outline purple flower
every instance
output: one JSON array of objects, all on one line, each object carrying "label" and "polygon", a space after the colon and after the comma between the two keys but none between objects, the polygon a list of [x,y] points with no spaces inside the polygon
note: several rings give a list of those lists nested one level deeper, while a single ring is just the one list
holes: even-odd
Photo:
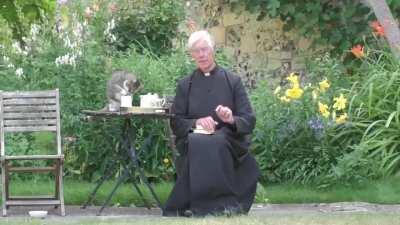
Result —
[{"label": "purple flower", "polygon": [[309,126],[312,130],[314,134],[317,138],[322,138],[324,132],[324,128],[325,128],[324,124],[321,118],[317,117],[313,117],[315,118],[310,119],[308,123]]}]

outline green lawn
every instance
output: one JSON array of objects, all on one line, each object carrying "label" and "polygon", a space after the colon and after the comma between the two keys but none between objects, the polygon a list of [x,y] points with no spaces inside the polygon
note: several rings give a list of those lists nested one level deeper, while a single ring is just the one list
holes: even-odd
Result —
[{"label": "green lawn", "polygon": [[[393,177],[385,180],[375,181],[368,182],[362,185],[348,186],[338,186],[322,190],[306,185],[284,184],[271,184],[259,185],[256,197],[256,202],[261,203],[313,203],[318,202],[322,203],[352,201],[389,204],[400,203],[400,178]],[[65,195],[65,203],[71,205],[80,205],[84,203],[91,190],[95,187],[95,183],[71,180],[66,179],[64,185]],[[21,195],[25,193],[38,194],[42,194],[51,193],[54,187],[52,183],[46,182],[27,182],[17,181],[12,183],[11,189],[11,193],[17,195]],[[132,205],[141,206],[142,203],[138,195],[134,190],[132,184],[123,184],[117,191],[112,200],[112,205],[130,206]],[[155,190],[163,203],[166,200],[172,187],[172,183],[164,183],[154,185]],[[114,182],[106,182],[100,189],[96,197],[94,203],[98,205],[103,202],[107,195],[112,189]],[[142,184],[141,188],[145,193],[147,199],[151,199],[147,190]]]}]

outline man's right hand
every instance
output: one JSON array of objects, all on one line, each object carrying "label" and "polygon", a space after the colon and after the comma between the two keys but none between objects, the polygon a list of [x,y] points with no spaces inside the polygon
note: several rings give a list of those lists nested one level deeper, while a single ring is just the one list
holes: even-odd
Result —
[{"label": "man's right hand", "polygon": [[196,120],[196,127],[199,126],[200,126],[205,130],[212,133],[216,130],[215,129],[217,122],[210,116],[206,117],[200,118]]}]

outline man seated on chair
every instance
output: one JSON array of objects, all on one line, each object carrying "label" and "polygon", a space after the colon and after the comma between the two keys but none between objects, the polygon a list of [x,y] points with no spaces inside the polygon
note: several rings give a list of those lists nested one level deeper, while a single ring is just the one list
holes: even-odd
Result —
[{"label": "man seated on chair", "polygon": [[198,68],[189,75],[178,82],[174,103],[171,110],[176,116],[171,122],[171,126],[176,138],[176,143],[179,153],[176,164],[178,174],[176,183],[166,203],[163,214],[165,216],[198,216],[239,213],[247,213],[252,205],[255,194],[259,171],[255,160],[249,152],[250,141],[249,136],[254,128],[256,120],[245,89],[240,78],[216,64],[214,57],[214,43],[212,37],[207,31],[201,30],[191,34],[188,41],[188,49]]}]

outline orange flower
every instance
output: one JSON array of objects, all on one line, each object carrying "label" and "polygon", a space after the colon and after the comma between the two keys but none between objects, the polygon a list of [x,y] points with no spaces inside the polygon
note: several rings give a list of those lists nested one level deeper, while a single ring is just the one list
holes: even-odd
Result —
[{"label": "orange flower", "polygon": [[385,35],[384,29],[382,25],[377,21],[376,20],[372,22],[371,22],[370,26],[371,26],[372,29],[373,27],[374,32],[377,36],[384,37]]},{"label": "orange flower", "polygon": [[354,56],[358,58],[362,58],[365,57],[364,51],[364,47],[361,45],[359,44],[351,48],[351,51]]}]

